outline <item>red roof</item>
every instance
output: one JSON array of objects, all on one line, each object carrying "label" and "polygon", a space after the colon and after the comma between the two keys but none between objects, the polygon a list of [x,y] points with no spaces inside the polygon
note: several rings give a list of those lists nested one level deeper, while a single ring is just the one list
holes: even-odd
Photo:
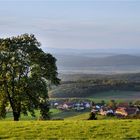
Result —
[{"label": "red roof", "polygon": [[124,113],[124,112],[128,114],[128,115],[133,114],[135,114],[136,110],[136,108],[132,107],[118,107],[116,110],[116,111]]}]

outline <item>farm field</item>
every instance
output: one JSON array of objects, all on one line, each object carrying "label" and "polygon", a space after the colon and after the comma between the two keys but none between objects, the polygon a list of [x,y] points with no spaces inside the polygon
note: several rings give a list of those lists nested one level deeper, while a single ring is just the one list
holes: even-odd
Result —
[{"label": "farm field", "polygon": [[0,139],[51,139],[69,139],[89,139],[104,140],[108,140],[112,139],[117,140],[128,140],[132,139],[139,140],[140,138],[140,120],[106,120],[86,121],[87,120],[81,121],[62,121],[58,120],[60,121],[22,121],[18,122],[8,121],[0,121]]},{"label": "farm field", "polygon": [[120,100],[118,99],[125,100],[135,100],[140,98],[140,92],[138,91],[115,91],[111,90],[113,91],[104,92],[94,93],[93,95],[89,96],[89,98],[98,99],[106,99],[107,100],[111,99]]}]

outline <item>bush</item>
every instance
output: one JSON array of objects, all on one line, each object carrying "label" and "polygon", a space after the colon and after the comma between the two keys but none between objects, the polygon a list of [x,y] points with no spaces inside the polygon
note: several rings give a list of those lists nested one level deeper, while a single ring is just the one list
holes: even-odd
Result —
[{"label": "bush", "polygon": [[89,116],[88,120],[97,120],[96,115],[94,112],[91,112]]}]

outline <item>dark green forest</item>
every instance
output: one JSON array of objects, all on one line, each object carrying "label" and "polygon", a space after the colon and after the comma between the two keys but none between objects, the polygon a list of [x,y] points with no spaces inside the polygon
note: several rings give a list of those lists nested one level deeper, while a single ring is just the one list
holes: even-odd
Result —
[{"label": "dark green forest", "polygon": [[51,96],[49,97],[60,98],[65,98],[70,97],[68,98],[81,97],[89,97],[93,95],[95,93],[105,92],[112,91],[140,91],[140,74],[138,73],[136,74],[126,74],[108,75],[86,75],[82,74],[76,75],[61,75],[62,81],[60,86],[56,87],[53,88],[49,95]]}]

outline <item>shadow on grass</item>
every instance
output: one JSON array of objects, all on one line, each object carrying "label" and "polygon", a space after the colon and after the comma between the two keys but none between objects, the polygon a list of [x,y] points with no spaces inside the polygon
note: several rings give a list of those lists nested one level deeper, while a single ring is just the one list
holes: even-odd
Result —
[{"label": "shadow on grass", "polygon": [[10,137],[6,136],[0,136],[0,139],[10,139]]},{"label": "shadow on grass", "polygon": [[58,113],[54,115],[52,115],[52,119],[56,118],[60,118],[64,119],[69,117],[73,117],[86,113],[91,112],[88,110],[83,110],[85,111],[80,112],[82,111],[65,111]]}]

